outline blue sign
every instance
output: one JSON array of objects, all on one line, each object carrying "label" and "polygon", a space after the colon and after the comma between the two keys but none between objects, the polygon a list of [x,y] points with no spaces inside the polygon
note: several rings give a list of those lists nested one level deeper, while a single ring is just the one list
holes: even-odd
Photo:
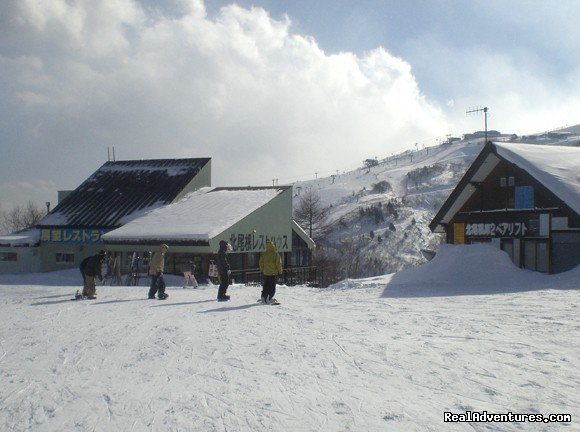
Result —
[{"label": "blue sign", "polygon": [[519,186],[515,188],[515,209],[527,209],[534,208],[534,190],[532,186]]}]

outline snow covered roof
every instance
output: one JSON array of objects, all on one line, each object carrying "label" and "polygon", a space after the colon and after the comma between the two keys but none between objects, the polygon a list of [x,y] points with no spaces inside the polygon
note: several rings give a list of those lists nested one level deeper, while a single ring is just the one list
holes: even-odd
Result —
[{"label": "snow covered roof", "polygon": [[580,215],[580,148],[563,146],[549,146],[526,144],[493,143],[498,155],[521,168],[527,172],[551,191]]},{"label": "snow covered roof", "polygon": [[182,200],[153,211],[145,216],[136,219],[119,228],[104,235],[103,239],[106,243],[123,242],[166,241],[186,242],[191,241],[208,241],[227,229],[270,201],[290,186],[274,187],[220,188],[204,188],[186,195]]},{"label": "snow covered roof", "polygon": [[442,224],[448,223],[470,198],[476,190],[474,183],[482,182],[502,160],[512,163],[525,171],[547,189],[574,212],[580,216],[580,151],[579,147],[495,142],[485,146],[429,225],[432,231],[442,232]]},{"label": "snow covered roof", "polygon": [[4,235],[0,236],[0,246],[18,247],[19,246],[32,246],[37,245],[40,240],[40,230],[36,229],[29,230],[13,233],[8,235]]},{"label": "snow covered roof", "polygon": [[131,219],[144,213],[172,202],[192,180],[204,166],[210,163],[211,158],[190,158],[184,159],[133,160],[129,161],[109,161],[102,166],[61,202],[44,218],[40,222],[38,226],[112,227],[117,227]]}]

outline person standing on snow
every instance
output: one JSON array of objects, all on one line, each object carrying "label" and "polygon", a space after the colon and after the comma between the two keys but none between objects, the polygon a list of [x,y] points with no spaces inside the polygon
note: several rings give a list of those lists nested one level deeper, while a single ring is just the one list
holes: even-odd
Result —
[{"label": "person standing on snow", "polygon": [[106,252],[102,250],[96,255],[88,257],[83,260],[80,265],[80,270],[83,277],[83,287],[82,296],[88,299],[96,299],[96,284],[95,279],[97,276],[101,282],[103,279],[102,272],[102,265],[106,258]]},{"label": "person standing on snow", "polygon": [[149,274],[152,278],[148,296],[149,299],[155,299],[156,293],[159,300],[163,300],[167,299],[168,295],[165,291],[166,285],[163,278],[165,255],[168,250],[168,246],[165,244],[161,244],[158,251],[152,257],[149,268]]},{"label": "person standing on snow", "polygon": [[231,272],[229,263],[227,259],[227,255],[228,250],[231,250],[231,247],[226,241],[222,240],[219,243],[219,249],[217,255],[217,263],[218,273],[220,284],[218,290],[217,301],[228,301],[231,297],[228,295],[226,295],[227,289],[229,285],[229,276]]},{"label": "person standing on snow", "polygon": [[282,268],[281,257],[276,248],[275,244],[269,240],[266,244],[266,251],[260,255],[259,268],[263,275],[263,288],[261,298],[262,303],[267,304],[273,304],[278,303],[274,297],[276,290],[277,277],[282,274]]}]

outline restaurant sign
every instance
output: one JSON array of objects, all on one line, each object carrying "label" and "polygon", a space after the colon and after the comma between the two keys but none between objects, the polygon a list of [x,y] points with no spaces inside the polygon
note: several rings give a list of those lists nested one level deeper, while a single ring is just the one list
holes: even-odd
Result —
[{"label": "restaurant sign", "polygon": [[69,228],[56,228],[52,229],[42,229],[41,236],[41,242],[69,243],[78,244],[97,244],[102,243],[101,237],[106,231],[102,229],[82,228],[77,229]]}]

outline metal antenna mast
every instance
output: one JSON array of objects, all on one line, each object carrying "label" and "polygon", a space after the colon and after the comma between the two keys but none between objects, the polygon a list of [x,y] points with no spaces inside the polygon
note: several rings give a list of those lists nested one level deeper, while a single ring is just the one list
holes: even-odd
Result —
[{"label": "metal antenna mast", "polygon": [[487,129],[488,131],[487,124],[488,107],[484,107],[482,108],[477,108],[471,109],[466,111],[466,115],[482,112],[484,113],[485,131],[485,144],[487,144]]}]

